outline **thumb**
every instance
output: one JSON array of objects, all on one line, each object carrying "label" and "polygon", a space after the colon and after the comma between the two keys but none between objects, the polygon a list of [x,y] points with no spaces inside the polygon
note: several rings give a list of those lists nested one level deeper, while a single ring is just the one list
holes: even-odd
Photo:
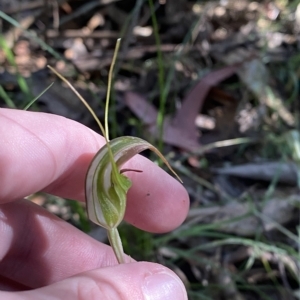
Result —
[{"label": "thumb", "polygon": [[81,299],[124,300],[188,300],[187,295],[183,284],[179,278],[170,270],[158,264],[145,262],[134,262],[95,270],[82,273],[45,287],[34,290],[14,293],[4,292],[0,293],[0,298],[13,300],[38,299],[66,299],[79,300]]}]

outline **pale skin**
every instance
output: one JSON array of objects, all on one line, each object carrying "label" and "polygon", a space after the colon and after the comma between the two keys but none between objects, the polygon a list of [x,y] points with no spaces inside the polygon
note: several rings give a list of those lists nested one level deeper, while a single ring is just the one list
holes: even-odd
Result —
[{"label": "pale skin", "polygon": [[[91,159],[104,143],[104,138],[84,126],[68,119],[54,115],[5,109],[0,109],[0,176],[1,180],[0,197],[0,299],[113,299],[136,300],[149,299],[182,300],[187,299],[184,287],[180,280],[172,271],[161,265],[147,262],[136,262],[128,257],[126,264],[118,265],[114,253],[110,247],[94,240],[80,231],[36,205],[22,198],[35,192],[40,191],[84,202],[84,179]],[[133,185],[128,194],[127,206],[125,220],[137,227],[150,232],[161,233],[173,230],[181,224],[187,215],[189,204],[189,197],[182,184],[147,159],[137,155],[123,167],[142,170],[142,173],[129,172],[125,174],[132,179]]]}]

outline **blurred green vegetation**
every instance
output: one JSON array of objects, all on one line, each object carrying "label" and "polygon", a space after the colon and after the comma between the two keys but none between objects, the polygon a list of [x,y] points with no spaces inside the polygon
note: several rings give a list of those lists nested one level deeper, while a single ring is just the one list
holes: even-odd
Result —
[{"label": "blurred green vegetation", "polygon": [[[276,173],[273,179],[263,186],[265,193],[257,198],[247,194],[237,200],[250,205],[247,213],[224,221],[206,220],[206,223],[188,221],[173,232],[162,235],[156,235],[145,232],[126,224],[121,224],[120,231],[125,252],[135,259],[159,262],[173,269],[185,283],[189,293],[189,299],[250,299],[300,299],[299,278],[300,250],[300,225],[295,218],[287,224],[272,223],[274,228],[271,234],[263,226],[270,221],[268,216],[264,215],[261,208],[271,199],[277,189],[282,189]],[[268,45],[257,50],[265,60],[273,81],[285,99],[285,105],[295,117],[295,126],[289,126],[272,115],[263,121],[254,139],[255,143],[238,145],[234,155],[223,159],[247,159],[249,163],[257,157],[280,162],[294,162],[298,167],[298,184],[295,194],[299,196],[300,180],[299,94],[300,70],[299,66],[300,54],[293,52],[286,60],[268,61],[267,53]],[[157,121],[162,133],[165,116],[174,112],[176,106],[180,106],[176,97],[170,92],[178,63],[190,59],[199,69],[194,77],[198,80],[207,72],[220,65],[214,57],[204,56],[203,62],[184,55],[180,50],[170,55],[163,54],[159,48],[164,42],[160,36],[160,20],[157,9],[159,3],[149,0],[155,44],[158,52],[139,67],[150,73],[154,71],[158,79],[148,96],[158,108],[159,116]],[[180,165],[183,155],[187,160],[192,157],[191,153],[171,150],[169,155],[171,162],[184,177],[189,191],[196,186],[197,193],[212,192],[224,195],[209,181],[210,177],[200,176],[214,166],[214,158],[204,153],[198,156],[201,173],[189,166],[185,161]],[[0,46],[9,65],[14,68],[18,87],[25,101],[20,104],[14,99],[15,91],[10,91],[0,83],[0,97],[4,106],[12,108],[22,108],[34,98],[30,86],[18,70],[14,53],[7,43],[4,36],[0,34]],[[88,219],[83,205],[72,200],[54,199],[49,197],[45,206],[50,205],[67,208],[68,213],[60,216],[85,232],[89,233],[93,226]],[[269,11],[276,11],[276,6],[283,12],[281,16],[273,20],[266,31],[285,32],[291,18],[299,8],[299,1],[281,1],[265,1],[265,5],[270,5]],[[116,136],[129,126],[133,127],[132,132],[143,133],[143,127],[140,120],[131,114],[121,122],[117,115],[117,100],[118,94],[115,90],[112,97],[113,103],[110,121],[112,136]],[[245,237],[232,233],[225,233],[224,228],[245,221],[250,217],[255,217],[262,222],[254,236]],[[27,29],[26,35],[42,46],[55,59],[62,60],[62,55]],[[190,24],[184,39],[180,43],[182,47],[195,45],[191,41],[196,28],[202,19],[200,18]],[[206,18],[205,9],[209,12],[208,2],[215,5],[219,1],[189,1],[191,7],[199,6],[203,11],[201,17]],[[246,88],[239,79],[225,85],[227,89],[242,94]],[[248,90],[244,95],[256,108],[260,103]],[[0,17],[5,19],[14,26],[20,26],[18,22],[1,12]],[[201,208],[203,204],[194,200],[192,208]],[[295,211],[299,212],[299,202],[294,202]],[[231,258],[241,255],[240,259],[230,263]],[[160,134],[159,145],[163,150],[162,134]],[[234,198],[225,196],[222,201],[230,201]],[[101,106],[100,102],[95,92],[93,98]],[[76,71],[74,76],[76,81],[81,76]],[[209,203],[206,207],[212,207],[217,203]],[[135,15],[130,13],[129,23]],[[158,90],[158,102],[154,98]],[[133,68],[135,61],[128,64]],[[217,26],[214,19],[211,26]],[[248,1],[248,5],[255,2]],[[40,109],[38,103],[36,109]]]}]

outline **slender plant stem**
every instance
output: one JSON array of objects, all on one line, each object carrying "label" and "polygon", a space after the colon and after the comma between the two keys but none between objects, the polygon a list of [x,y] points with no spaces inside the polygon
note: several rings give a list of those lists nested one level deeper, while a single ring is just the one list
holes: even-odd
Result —
[{"label": "slender plant stem", "polygon": [[13,101],[6,92],[2,86],[1,84],[0,87],[0,98],[1,96],[4,100],[6,104],[9,108],[17,108]]},{"label": "slender plant stem", "polygon": [[159,34],[157,19],[155,13],[155,8],[153,2],[153,0],[148,0],[151,13],[153,28],[154,35],[157,48],[157,58],[159,73],[158,75],[159,79],[160,100],[159,103],[159,111],[157,117],[157,123],[159,131],[159,139],[158,148],[161,152],[162,151],[163,141],[162,136],[163,138],[163,131],[164,119],[165,111],[166,95],[164,86],[165,84],[165,76],[164,65],[161,48],[161,44]]},{"label": "slender plant stem", "polygon": [[120,36],[122,39],[122,46],[120,50],[121,54],[121,56],[116,64],[115,69],[115,73],[119,73],[119,68],[125,57],[127,52],[128,52],[129,44],[131,43],[133,35],[133,31],[134,29],[138,24],[140,13],[142,6],[146,0],[137,0],[135,5],[129,16],[127,16],[121,30]]},{"label": "slender plant stem", "polygon": [[49,89],[51,88],[54,83],[54,82],[52,83],[44,90],[37,96],[26,105],[26,106],[22,109],[26,111],[27,110],[31,107],[34,103],[35,102]]},{"label": "slender plant stem", "polygon": [[63,81],[69,86],[69,87],[76,95],[82,102],[86,107],[94,118],[97,123],[98,124],[103,135],[106,139],[106,136],[104,128],[102,124],[98,118],[95,113],[90,106],[86,101],[77,91],[70,82],[53,68],[52,67],[48,65],[47,67]]},{"label": "slender plant stem", "polygon": [[119,233],[117,228],[113,228],[107,230],[108,237],[110,244],[112,247],[119,263],[119,264],[124,263],[125,263],[124,254],[122,243]]},{"label": "slender plant stem", "polygon": [[121,39],[119,38],[116,43],[114,54],[112,60],[112,61],[109,72],[108,81],[108,85],[106,97],[105,116],[105,136],[107,141],[109,141],[109,135],[108,120],[109,102],[110,98],[112,81],[113,77],[113,71],[117,56],[118,52],[120,47]]}]

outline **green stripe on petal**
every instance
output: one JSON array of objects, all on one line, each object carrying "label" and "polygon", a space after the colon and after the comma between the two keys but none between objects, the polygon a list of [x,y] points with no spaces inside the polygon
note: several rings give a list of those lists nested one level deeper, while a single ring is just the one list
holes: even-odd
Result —
[{"label": "green stripe on petal", "polygon": [[[142,139],[135,137],[125,136],[114,139],[102,147],[91,162],[86,178],[86,199],[88,215],[91,221],[107,229],[111,229],[117,227],[120,223],[123,220],[126,208],[126,194],[131,186],[131,182],[129,178],[122,174],[120,174],[120,169],[122,165],[135,155],[147,149],[154,151],[164,162],[177,177],[180,180],[177,175],[170,166],[162,154],[154,146]],[[113,160],[110,158],[112,153]]]}]

